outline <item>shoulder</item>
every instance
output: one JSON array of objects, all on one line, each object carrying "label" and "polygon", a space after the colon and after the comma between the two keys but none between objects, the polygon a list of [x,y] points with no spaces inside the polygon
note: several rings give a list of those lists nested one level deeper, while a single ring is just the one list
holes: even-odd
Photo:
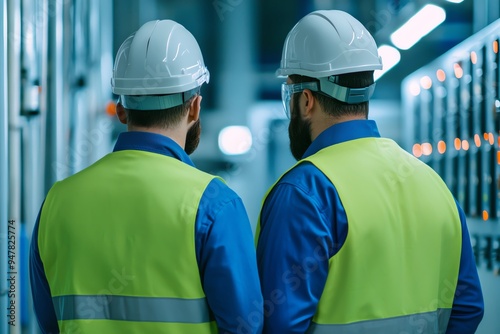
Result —
[{"label": "shoulder", "polygon": [[322,172],[315,166],[311,162],[307,161],[302,161],[286,172],[282,176],[279,180],[280,183],[286,183],[298,185],[304,185],[308,179],[312,178],[316,179],[324,177],[326,178]]},{"label": "shoulder", "polygon": [[310,200],[316,204],[320,210],[327,209],[329,206],[329,201],[333,198],[338,196],[335,187],[322,171],[321,171],[311,163],[306,161],[300,163],[285,173],[271,189],[267,198],[281,197],[287,194],[290,196],[294,196],[294,194],[306,195]]},{"label": "shoulder", "polygon": [[221,179],[217,177],[212,177],[212,178],[207,185],[204,191],[200,200],[200,210],[206,214],[212,216],[216,216],[218,212],[226,207],[230,206],[236,210],[244,210],[241,198]]},{"label": "shoulder", "polygon": [[228,201],[241,198],[223,181],[223,180],[217,177],[212,176],[203,194],[203,198],[209,200]]}]

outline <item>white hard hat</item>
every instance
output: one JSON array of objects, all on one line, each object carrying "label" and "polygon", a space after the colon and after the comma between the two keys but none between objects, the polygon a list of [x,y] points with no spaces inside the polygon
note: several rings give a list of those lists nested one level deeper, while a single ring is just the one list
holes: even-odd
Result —
[{"label": "white hard hat", "polygon": [[327,77],[334,75],[382,69],[382,63],[377,50],[377,45],[368,30],[357,20],[348,13],[337,10],[318,10],[307,15],[299,21],[287,35],[284,45],[280,67],[275,74],[280,77],[295,74],[318,78]]},{"label": "white hard hat", "polygon": [[[377,46],[372,36],[362,24],[348,13],[337,10],[320,10],[308,14],[297,23],[288,34],[284,44],[280,68],[276,72],[276,76],[281,77],[296,74],[318,79],[319,83],[314,83],[306,88],[321,92],[338,100],[350,104],[356,104],[368,101],[374,92],[375,84],[362,88],[352,88],[340,86],[337,82],[340,74],[360,72],[382,69],[382,62],[378,54]],[[304,85],[288,85],[284,83],[282,87],[282,97],[285,109],[289,108],[290,92],[295,92]]]},{"label": "white hard hat", "polygon": [[144,110],[166,109],[181,104],[190,98],[197,89],[205,82],[209,83],[209,73],[204,63],[202,53],[196,40],[190,32],[177,22],[170,20],[158,20],[145,23],[140,29],[125,40],[122,44],[116,56],[111,83],[113,93],[120,95],[120,100],[126,108]]}]

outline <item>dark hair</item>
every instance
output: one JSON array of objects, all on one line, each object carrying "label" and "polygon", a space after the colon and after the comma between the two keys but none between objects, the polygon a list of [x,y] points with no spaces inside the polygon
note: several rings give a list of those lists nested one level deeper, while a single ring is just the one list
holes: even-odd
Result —
[{"label": "dark hair", "polygon": [[183,104],[171,108],[159,110],[145,110],[125,109],[127,116],[127,122],[132,125],[149,128],[154,127],[169,128],[177,125],[186,114],[192,101],[197,95],[195,95]]},{"label": "dark hair", "polygon": [[[364,102],[357,104],[349,104],[335,99],[323,93],[311,91],[314,97],[327,113],[334,117],[339,117],[347,115],[360,116],[368,117],[369,102]],[[367,87],[374,83],[373,75],[373,71],[366,71],[362,72],[358,72],[338,75],[338,79],[337,84],[341,86],[352,88],[362,88]],[[319,82],[319,79],[298,75],[290,75],[289,78],[293,83],[312,82]]]}]

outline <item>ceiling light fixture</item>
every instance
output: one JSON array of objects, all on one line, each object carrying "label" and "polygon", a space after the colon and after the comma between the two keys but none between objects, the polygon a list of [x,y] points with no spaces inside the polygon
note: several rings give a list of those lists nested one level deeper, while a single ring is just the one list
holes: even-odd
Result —
[{"label": "ceiling light fixture", "polygon": [[421,9],[402,26],[395,31],[390,37],[393,44],[400,49],[405,50],[409,49],[421,39],[442,23],[446,18],[446,13],[444,9],[438,6],[428,4]]}]

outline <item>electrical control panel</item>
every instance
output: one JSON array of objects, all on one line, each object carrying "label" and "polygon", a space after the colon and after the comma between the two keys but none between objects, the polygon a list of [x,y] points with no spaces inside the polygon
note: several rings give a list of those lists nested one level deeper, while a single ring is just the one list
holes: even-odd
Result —
[{"label": "electrical control panel", "polygon": [[500,322],[494,313],[500,309],[500,121],[500,19],[464,41],[436,60],[406,77],[402,84],[404,131],[403,147],[438,172],[462,207],[467,217],[467,222],[485,300],[485,316],[477,333],[500,333]]}]

